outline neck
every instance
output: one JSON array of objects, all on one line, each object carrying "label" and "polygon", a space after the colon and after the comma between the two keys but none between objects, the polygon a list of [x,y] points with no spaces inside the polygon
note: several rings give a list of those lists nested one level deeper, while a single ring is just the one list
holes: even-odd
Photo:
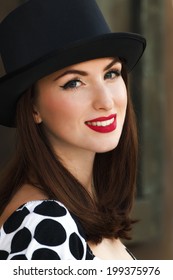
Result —
[{"label": "neck", "polygon": [[88,151],[83,150],[81,151],[74,149],[69,151],[67,150],[62,152],[62,151],[57,153],[64,166],[68,169],[71,173],[87,190],[90,194],[92,191],[92,178],[93,166],[95,155],[95,153]]}]

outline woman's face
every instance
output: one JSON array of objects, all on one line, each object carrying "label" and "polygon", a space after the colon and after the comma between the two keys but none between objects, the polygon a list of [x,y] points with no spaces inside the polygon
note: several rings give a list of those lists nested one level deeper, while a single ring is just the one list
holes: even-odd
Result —
[{"label": "woman's face", "polygon": [[116,147],[120,138],[125,118],[127,102],[127,93],[125,84],[121,75],[122,65],[118,59],[112,58],[102,58],[84,62],[67,67],[41,79],[37,84],[37,90],[34,107],[34,119],[36,123],[42,123],[45,131],[51,143],[56,151],[77,151],[87,151],[100,153],[110,151]]}]

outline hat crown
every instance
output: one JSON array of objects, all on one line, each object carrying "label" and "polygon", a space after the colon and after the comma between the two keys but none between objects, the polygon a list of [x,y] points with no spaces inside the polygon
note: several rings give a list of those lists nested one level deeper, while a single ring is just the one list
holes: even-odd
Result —
[{"label": "hat crown", "polygon": [[73,45],[81,40],[86,40],[103,34],[110,33],[110,30],[101,13],[95,1],[93,0],[29,0],[8,15],[0,25],[0,42],[1,55],[6,72],[10,73],[28,65],[42,57],[58,50],[62,50],[71,45]]}]

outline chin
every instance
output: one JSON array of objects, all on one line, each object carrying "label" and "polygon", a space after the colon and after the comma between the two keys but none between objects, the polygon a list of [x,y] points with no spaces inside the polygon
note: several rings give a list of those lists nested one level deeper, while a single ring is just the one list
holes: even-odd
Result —
[{"label": "chin", "polygon": [[115,144],[105,145],[101,147],[97,147],[95,150],[96,153],[104,153],[114,150],[118,145],[118,143],[113,143]]}]

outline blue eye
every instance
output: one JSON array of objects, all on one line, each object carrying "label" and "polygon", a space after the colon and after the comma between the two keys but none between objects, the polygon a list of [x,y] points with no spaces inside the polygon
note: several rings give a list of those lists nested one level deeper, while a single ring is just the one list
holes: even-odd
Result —
[{"label": "blue eye", "polygon": [[72,80],[68,82],[64,85],[62,86],[61,87],[66,90],[67,89],[72,89],[77,88],[81,85],[81,81],[79,80]]},{"label": "blue eye", "polygon": [[119,70],[111,70],[107,72],[104,77],[106,79],[113,79],[120,76],[121,75],[121,71]]}]

